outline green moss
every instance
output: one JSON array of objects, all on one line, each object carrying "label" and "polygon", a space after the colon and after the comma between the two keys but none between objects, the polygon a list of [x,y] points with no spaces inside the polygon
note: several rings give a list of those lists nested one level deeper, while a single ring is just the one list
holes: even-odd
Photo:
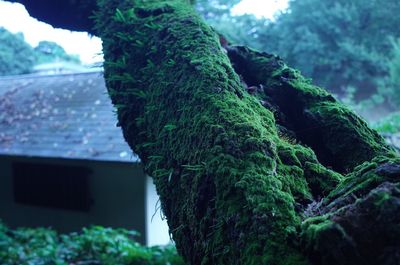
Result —
[{"label": "green moss", "polygon": [[386,155],[393,151],[385,142],[383,138],[375,131],[369,128],[365,121],[363,120],[342,104],[334,99],[327,91],[313,85],[296,71],[286,66],[280,58],[269,54],[257,52],[244,47],[233,47],[227,52],[237,72],[241,74],[246,82],[250,85],[257,85],[261,84],[264,88],[264,94],[259,96],[260,100],[267,103],[268,107],[273,109],[279,126],[284,129],[283,133],[290,132],[291,137],[312,148],[321,163],[341,173],[348,173],[356,166],[379,155]]},{"label": "green moss", "polygon": [[319,243],[320,238],[319,238],[323,232],[331,229],[336,225],[333,221],[329,220],[328,216],[319,216],[315,217],[309,218],[307,220],[303,222],[301,228],[303,232],[302,237],[303,240],[305,240],[305,249],[309,249],[314,250],[319,249],[319,247],[320,241]]},{"label": "green moss", "polygon": [[391,195],[386,192],[380,192],[376,194],[377,198],[375,202],[374,202],[376,207],[382,207],[384,206],[386,202],[390,201],[391,197]]},{"label": "green moss", "polygon": [[344,179],[342,175],[339,174],[334,171],[328,169],[318,163],[306,162],[304,165],[304,174],[310,188],[314,194],[315,198],[327,196],[334,188],[336,188],[339,183]]},{"label": "green moss", "polygon": [[304,220],[301,227],[301,243],[313,264],[324,264],[328,265],[341,264],[390,264],[398,251],[388,252],[387,248],[399,249],[398,238],[400,233],[398,216],[400,192],[398,178],[400,172],[399,161],[393,161],[375,165],[371,168],[367,163],[363,166],[370,168],[359,175],[349,176],[345,182],[332,192],[336,196],[329,196],[317,206],[314,212],[315,216]]},{"label": "green moss", "polygon": [[390,169],[391,165],[395,166],[399,164],[400,160],[397,155],[393,153],[392,155],[388,156],[380,156],[376,157],[369,162],[364,163],[355,168],[355,170],[346,176],[345,180],[340,183],[327,197],[327,201],[332,201],[340,197],[346,197],[353,194],[356,197],[364,196],[365,195],[380,184],[386,181],[394,182],[398,182],[398,172],[394,171],[393,173],[390,173]]}]

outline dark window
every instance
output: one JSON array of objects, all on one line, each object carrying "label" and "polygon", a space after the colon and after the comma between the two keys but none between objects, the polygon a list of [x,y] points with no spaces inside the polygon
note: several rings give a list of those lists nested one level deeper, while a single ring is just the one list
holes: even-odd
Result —
[{"label": "dark window", "polygon": [[14,189],[14,198],[15,202],[25,204],[48,207],[52,207],[66,209],[84,211],[88,211],[90,207],[91,201],[89,190],[88,176],[91,172],[88,168],[77,166],[70,166],[47,164],[39,164],[18,162],[13,163]]}]

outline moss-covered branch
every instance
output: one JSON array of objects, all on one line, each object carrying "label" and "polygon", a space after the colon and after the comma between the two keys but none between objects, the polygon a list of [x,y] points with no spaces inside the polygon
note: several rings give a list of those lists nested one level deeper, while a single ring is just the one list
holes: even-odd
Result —
[{"label": "moss-covered branch", "polygon": [[[313,264],[397,264],[394,260],[400,253],[400,222],[400,160],[397,154],[390,148],[377,133],[369,128],[365,122],[323,90],[312,85],[296,71],[287,67],[278,57],[253,51],[244,47],[228,47],[228,54],[235,69],[251,87],[258,86],[258,90],[251,92],[267,108],[274,112],[280,134],[292,137],[304,144],[312,147],[321,163],[342,173],[349,172],[341,182],[322,200],[313,202],[307,206],[301,228],[301,247],[310,258]],[[306,178],[310,187],[319,191],[327,183],[334,188],[335,182],[329,182],[329,175],[325,173],[319,174],[312,173]],[[314,199],[327,194],[314,192]]]},{"label": "moss-covered branch", "polygon": [[[344,209],[350,205],[356,207],[353,200],[340,204],[332,198],[342,190],[349,189],[351,182],[360,183],[357,172],[344,178],[340,173],[351,172],[356,166],[380,156],[390,160],[395,155],[378,134],[369,128],[364,122],[322,89],[315,87],[276,57],[252,51],[242,47],[221,47],[218,35],[198,18],[184,1],[125,2],[102,1],[100,5],[98,28],[104,41],[106,80],[112,100],[118,107],[118,116],[127,141],[143,160],[147,171],[154,178],[172,234],[182,255],[190,264],[298,264],[343,262],[334,249],[326,255],[330,241],[347,246],[349,241],[342,240],[352,232],[334,218],[346,211],[330,211],[331,200],[337,208]],[[368,196],[370,190],[389,179],[375,178],[376,186],[362,185],[363,196]],[[336,240],[324,239],[325,231],[330,231]],[[329,198],[317,204],[320,198],[329,194]],[[352,258],[354,265],[361,260]],[[306,255],[315,254],[310,261]]]},{"label": "moss-covered branch", "polygon": [[[190,264],[310,264],[303,247],[298,244],[301,235],[314,243],[302,222],[315,212],[309,207],[323,196],[327,195],[344,179],[341,174],[350,171],[356,166],[379,155],[388,155],[392,153],[378,134],[368,128],[364,122],[323,90],[313,86],[295,71],[285,66],[281,60],[269,55],[257,53],[242,47],[221,47],[218,35],[198,18],[184,1],[101,1],[97,25],[104,42],[105,75],[112,100],[118,108],[118,117],[127,141],[143,160],[147,173],[153,176],[171,232],[179,250]],[[259,87],[260,91],[254,93],[254,87]]]},{"label": "moss-covered branch", "polygon": [[386,155],[394,151],[386,145],[383,138],[375,131],[369,128],[365,121],[360,118],[345,106],[336,101],[334,97],[324,90],[312,85],[310,81],[301,76],[299,72],[286,66],[279,57],[253,51],[245,47],[229,47],[228,53],[235,69],[249,85],[261,85],[262,87],[257,96],[263,101],[270,110],[274,112],[281,131],[288,133],[304,144],[310,146],[316,153],[320,162],[342,173],[350,172],[354,167],[365,161],[369,161],[377,155]]},{"label": "moss-covered branch", "polygon": [[[236,264],[253,264],[286,262],[296,264],[306,261],[291,243],[300,224],[300,209],[313,198],[305,179],[302,166],[308,163],[310,169],[331,172],[318,163],[312,151],[299,145],[292,148],[289,139],[279,138],[273,114],[262,106],[257,99],[247,93],[220,44],[218,36],[194,14],[190,7],[181,1],[169,1],[139,2],[132,6],[104,1],[99,22],[99,31],[103,32],[106,80],[114,103],[119,106],[118,115],[126,140],[141,157],[145,164],[147,173],[153,176],[162,201],[162,207],[179,250],[193,264]],[[288,160],[286,164],[281,161],[279,152]],[[338,181],[340,175],[332,173]]]}]

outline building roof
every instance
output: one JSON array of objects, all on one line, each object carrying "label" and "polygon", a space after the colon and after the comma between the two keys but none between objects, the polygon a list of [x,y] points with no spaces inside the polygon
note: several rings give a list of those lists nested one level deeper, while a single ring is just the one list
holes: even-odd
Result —
[{"label": "building roof", "polygon": [[51,75],[32,75],[5,77],[0,78],[0,155],[14,155],[65,158],[98,160],[109,161],[137,162],[139,158],[131,152],[129,147],[125,142],[120,128],[116,127],[117,119],[114,109],[107,94],[103,77],[101,72]]},{"label": "building roof", "polygon": [[34,66],[33,68],[33,72],[36,73],[40,74],[51,73],[49,74],[58,73],[74,73],[85,72],[89,72],[90,68],[84,66],[76,63],[65,62],[63,61],[58,61],[60,62],[55,62],[39,64]]}]

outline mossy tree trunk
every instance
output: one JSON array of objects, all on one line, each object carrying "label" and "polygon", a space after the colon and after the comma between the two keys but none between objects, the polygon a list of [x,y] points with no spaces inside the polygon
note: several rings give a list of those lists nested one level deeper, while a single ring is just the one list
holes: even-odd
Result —
[{"label": "mossy tree trunk", "polygon": [[269,264],[273,265],[334,264],[399,264],[400,248],[400,161],[397,155],[376,132],[368,128],[367,124],[324,90],[314,86],[297,72],[284,64],[280,58],[243,47],[221,45],[219,36],[196,15],[187,0],[150,1],[130,0],[98,0],[96,30],[103,40],[105,77],[109,93],[118,111],[118,119],[126,140],[142,160],[147,173],[153,177],[170,230],[179,251],[189,264]]}]

